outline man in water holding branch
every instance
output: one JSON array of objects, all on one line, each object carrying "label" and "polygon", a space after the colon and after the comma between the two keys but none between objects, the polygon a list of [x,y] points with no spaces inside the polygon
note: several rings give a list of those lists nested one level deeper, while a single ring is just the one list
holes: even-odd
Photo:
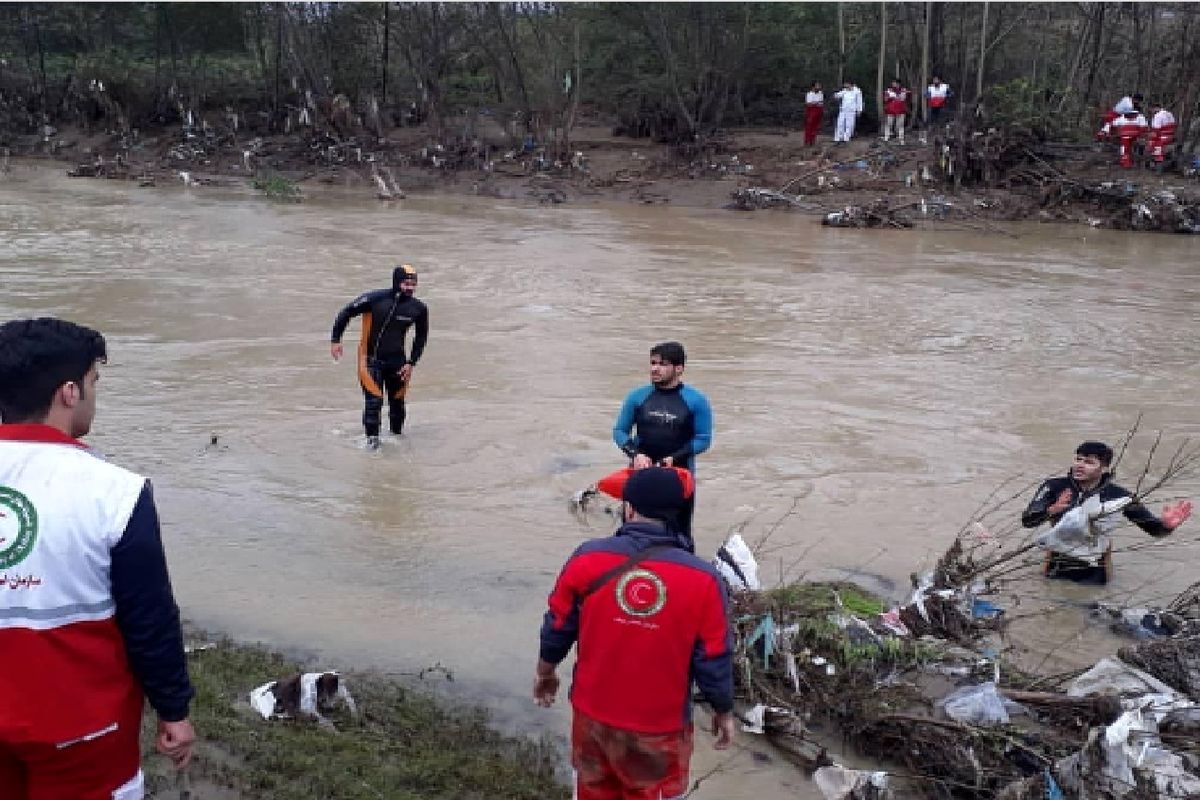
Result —
[{"label": "man in water holding branch", "polygon": [[[1161,517],[1157,517],[1139,501],[1135,495],[1112,481],[1110,469],[1113,457],[1113,450],[1101,441],[1085,441],[1077,448],[1071,470],[1066,476],[1050,478],[1043,482],[1021,517],[1025,528],[1033,528],[1047,521],[1056,525],[1069,510],[1082,506],[1093,497],[1101,503],[1124,504],[1121,510],[1125,517],[1153,537],[1167,536],[1189,518],[1193,507],[1190,500],[1164,506]],[[1112,546],[1108,537],[1101,534],[1093,545],[1074,547],[1069,555],[1052,548],[1048,550],[1045,571],[1048,577],[1069,579],[1084,583],[1105,584],[1111,576]]]}]

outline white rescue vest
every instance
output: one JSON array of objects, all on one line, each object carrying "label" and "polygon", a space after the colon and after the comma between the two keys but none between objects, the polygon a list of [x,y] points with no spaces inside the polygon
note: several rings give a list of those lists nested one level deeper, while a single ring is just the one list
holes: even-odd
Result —
[{"label": "white rescue vest", "polygon": [[0,630],[15,628],[47,630],[74,623],[108,619],[115,613],[111,588],[111,550],[122,537],[145,483],[145,478],[101,459],[86,449],[64,443],[0,440]]}]

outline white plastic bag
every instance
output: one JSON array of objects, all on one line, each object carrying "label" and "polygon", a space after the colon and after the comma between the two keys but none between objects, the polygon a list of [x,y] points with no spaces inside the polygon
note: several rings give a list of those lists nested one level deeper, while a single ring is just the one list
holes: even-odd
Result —
[{"label": "white plastic bag", "polygon": [[969,724],[986,726],[1009,723],[1010,714],[1026,713],[1025,707],[1002,696],[995,683],[990,681],[976,686],[962,687],[943,698],[938,704],[952,719]]},{"label": "white plastic bag", "polygon": [[714,566],[732,589],[758,591],[761,587],[758,576],[758,565],[753,553],[738,533],[732,533],[718,551],[712,562]]}]

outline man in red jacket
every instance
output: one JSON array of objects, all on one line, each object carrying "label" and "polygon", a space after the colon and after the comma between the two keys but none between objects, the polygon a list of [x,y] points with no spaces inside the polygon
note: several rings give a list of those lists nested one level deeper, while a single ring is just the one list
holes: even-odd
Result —
[{"label": "man in red jacket", "polygon": [[900,145],[904,144],[905,123],[909,90],[903,87],[898,80],[893,80],[884,93],[884,108],[885,116],[884,141],[889,141],[894,127]]},{"label": "man in red jacket", "polygon": [[623,488],[623,525],[613,536],[586,542],[567,561],[548,600],[534,685],[534,701],[546,708],[554,702],[560,682],[554,670],[575,644],[579,645],[570,698],[573,707],[572,754],[578,800],[654,800],[684,796],[692,747],[691,688],[693,680],[714,711],[715,748],[729,748],[734,734],[731,640],[724,583],[712,567],[688,552],[686,539],[665,524],[685,503],[685,481],[671,468],[651,467],[633,472]]}]

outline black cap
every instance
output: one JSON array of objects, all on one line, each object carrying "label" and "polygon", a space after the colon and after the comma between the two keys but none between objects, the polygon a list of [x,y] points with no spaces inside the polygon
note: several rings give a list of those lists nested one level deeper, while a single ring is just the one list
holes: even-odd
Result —
[{"label": "black cap", "polygon": [[674,469],[659,467],[650,467],[633,472],[625,484],[621,498],[630,504],[639,515],[652,519],[669,520],[675,518],[676,512],[684,506],[686,498],[686,489],[679,475]]}]

